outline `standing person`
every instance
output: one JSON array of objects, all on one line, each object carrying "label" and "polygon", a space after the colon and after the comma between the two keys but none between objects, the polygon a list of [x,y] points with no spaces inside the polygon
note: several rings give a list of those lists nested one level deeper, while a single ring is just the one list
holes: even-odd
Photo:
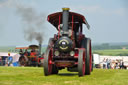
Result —
[{"label": "standing person", "polygon": [[107,61],[107,69],[110,69],[111,59],[110,59],[108,60]]},{"label": "standing person", "polygon": [[9,52],[8,54],[8,66],[10,66],[11,65],[13,60],[12,55],[11,57]]},{"label": "standing person", "polygon": [[109,61],[107,57],[106,62],[106,66],[108,70],[109,68]]},{"label": "standing person", "polygon": [[111,63],[111,69],[114,69],[115,67],[115,63],[114,59]]},{"label": "standing person", "polygon": [[122,60],[122,69],[125,69],[124,62]]},{"label": "standing person", "polygon": [[106,69],[106,59],[104,57],[103,64],[103,69]]},{"label": "standing person", "polygon": [[28,61],[28,56],[30,56],[30,54],[27,50],[27,48],[24,53],[24,57],[26,61],[27,63]]},{"label": "standing person", "polygon": [[24,54],[21,48],[19,52],[20,56],[24,56]]},{"label": "standing person", "polygon": [[118,69],[119,68],[119,64],[117,58],[115,64],[115,69]]},{"label": "standing person", "polygon": [[35,49],[32,49],[30,54],[31,58],[30,57],[31,63],[32,66],[36,66],[37,56]]},{"label": "standing person", "polygon": [[121,59],[119,63],[120,69],[122,69],[122,61]]},{"label": "standing person", "polygon": [[33,57],[37,56],[36,55],[35,49],[32,49],[30,55]]},{"label": "standing person", "polygon": [[2,66],[2,59],[0,55],[0,66]]},{"label": "standing person", "polygon": [[30,54],[27,49],[26,49],[24,53],[24,56],[30,56]]},{"label": "standing person", "polygon": [[118,69],[118,62],[116,62],[115,65],[115,69]]},{"label": "standing person", "polygon": [[4,65],[7,66],[8,66],[8,58],[5,58],[5,62]]}]

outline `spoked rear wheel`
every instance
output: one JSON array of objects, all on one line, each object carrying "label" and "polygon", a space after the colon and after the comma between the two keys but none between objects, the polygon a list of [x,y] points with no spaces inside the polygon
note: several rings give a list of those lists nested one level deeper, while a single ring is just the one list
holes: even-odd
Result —
[{"label": "spoked rear wheel", "polygon": [[84,76],[85,74],[85,53],[84,49],[80,49],[79,51],[78,62],[78,75],[80,76]]},{"label": "spoked rear wheel", "polygon": [[24,56],[21,56],[19,59],[20,66],[26,66],[27,65],[27,61]]},{"label": "spoked rear wheel", "polygon": [[51,74],[52,72],[52,53],[50,52],[53,52],[49,49],[48,48],[44,56],[44,75],[47,76]]}]

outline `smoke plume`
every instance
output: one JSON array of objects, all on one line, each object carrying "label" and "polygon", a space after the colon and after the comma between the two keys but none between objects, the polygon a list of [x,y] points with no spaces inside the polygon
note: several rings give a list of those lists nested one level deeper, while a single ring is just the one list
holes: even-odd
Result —
[{"label": "smoke plume", "polygon": [[17,15],[19,16],[22,22],[21,24],[22,24],[24,32],[24,38],[28,41],[36,40],[40,43],[44,42],[43,41],[44,32],[43,31],[45,30],[43,30],[45,22],[45,17],[44,13],[38,13],[33,6],[28,6],[27,4],[27,6],[23,4],[22,4],[17,0],[4,0],[0,1],[0,7],[6,7],[10,9],[11,8],[12,8],[16,9],[16,13],[15,11],[16,15]]},{"label": "smoke plume", "polygon": [[25,39],[29,40],[27,41],[32,41],[34,38],[36,40],[41,44],[43,40],[43,34],[41,32],[37,32],[31,29],[30,31],[29,29],[24,31],[25,35]]},{"label": "smoke plume", "polygon": [[20,16],[22,21],[23,21],[25,29],[24,28],[24,32],[25,36],[24,34],[26,40],[31,41],[35,39],[36,40],[40,43],[42,43],[43,39],[43,34],[44,34],[43,30],[44,26],[44,20],[42,19],[45,19],[43,14],[38,14],[36,10],[34,8],[30,7],[25,7],[20,5],[20,7],[18,4],[17,8],[17,12]]}]

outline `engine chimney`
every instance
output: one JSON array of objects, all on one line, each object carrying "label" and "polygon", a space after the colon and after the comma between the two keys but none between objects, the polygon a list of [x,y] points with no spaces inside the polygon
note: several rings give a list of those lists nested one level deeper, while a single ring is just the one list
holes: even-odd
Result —
[{"label": "engine chimney", "polygon": [[41,57],[41,43],[39,43],[39,54]]},{"label": "engine chimney", "polygon": [[67,8],[62,8],[63,12],[62,16],[62,20],[63,28],[62,26],[63,31],[67,32],[68,30],[68,24],[69,14],[69,10],[71,9]]}]

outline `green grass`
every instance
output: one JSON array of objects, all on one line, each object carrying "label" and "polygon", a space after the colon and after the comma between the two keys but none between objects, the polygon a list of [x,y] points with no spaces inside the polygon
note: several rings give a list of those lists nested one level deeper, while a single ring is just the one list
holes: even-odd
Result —
[{"label": "green grass", "polygon": [[56,75],[44,76],[43,72],[43,68],[35,67],[0,67],[0,85],[128,85],[128,70],[110,70],[98,69],[94,69],[94,70],[91,75],[87,75],[83,77],[78,77],[77,73],[74,72],[74,73],[66,71],[65,69],[60,71],[58,75]]},{"label": "green grass", "polygon": [[122,50],[124,49],[109,49],[107,50],[94,50],[93,53],[97,53],[101,55],[105,55],[116,56],[121,56],[119,55],[126,56],[127,55],[128,57],[128,49]]}]

